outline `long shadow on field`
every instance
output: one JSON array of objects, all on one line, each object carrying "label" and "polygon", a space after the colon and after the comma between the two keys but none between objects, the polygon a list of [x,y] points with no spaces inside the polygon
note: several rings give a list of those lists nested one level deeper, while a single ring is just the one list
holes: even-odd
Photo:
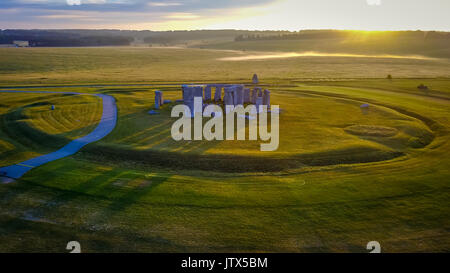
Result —
[{"label": "long shadow on field", "polygon": [[[123,149],[128,149],[136,146],[140,146],[141,150],[145,150],[150,149],[159,151],[170,152],[176,151],[184,153],[195,152],[196,154],[205,152],[220,143],[217,141],[202,142],[194,141],[181,141],[177,142],[171,138],[171,126],[177,118],[168,119],[165,117],[170,116],[170,110],[167,108],[163,108],[160,115],[152,116],[147,113],[148,109],[134,112],[126,115],[119,115],[118,124],[114,132],[101,141],[101,145],[117,144],[127,146],[122,146]],[[90,147],[96,146],[95,144],[88,146]],[[135,152],[130,150],[130,153]]]},{"label": "long shadow on field", "polygon": [[357,147],[344,150],[336,150],[318,153],[297,155],[286,158],[246,156],[224,154],[220,155],[214,154],[194,154],[188,153],[189,149],[203,149],[207,151],[208,147],[204,147],[199,144],[185,144],[185,148],[181,147],[179,148],[185,152],[177,152],[150,150],[133,150],[128,147],[119,147],[112,145],[96,145],[88,147],[84,150],[83,157],[94,161],[116,165],[124,165],[126,160],[135,167],[146,170],[151,170],[155,167],[160,167],[175,170],[180,169],[238,173],[253,172],[275,172],[299,168],[303,166],[323,166],[339,164],[366,163],[387,160],[397,157],[402,156],[403,152],[388,151],[384,151],[367,147]]},{"label": "long shadow on field", "polygon": [[[50,199],[44,198],[47,204],[57,201],[56,205],[43,205],[34,209],[24,208],[34,218],[40,220],[27,219],[19,216],[10,216],[4,215],[0,217],[0,239],[3,243],[0,247],[0,251],[9,252],[18,250],[25,252],[65,252],[65,243],[74,240],[82,242],[84,252],[110,252],[163,251],[187,251],[185,247],[158,235],[144,235],[122,228],[116,228],[104,231],[95,229],[95,221],[84,222],[74,225],[70,218],[79,216],[65,210],[63,198],[77,203],[82,207],[88,207],[94,215],[106,207],[97,205],[104,201],[74,192],[65,192],[56,196],[60,190],[51,189]],[[14,192],[14,196],[22,195],[27,192],[43,201],[40,188],[29,184],[29,180],[21,186],[13,183],[7,191]],[[56,218],[57,223],[46,222],[45,217],[51,215],[60,215],[64,218]],[[39,244],[30,244],[31,241],[39,241]],[[105,220],[97,222],[100,226]],[[18,237],[26,240],[17,240]],[[70,219],[65,222],[65,218]]]},{"label": "long shadow on field", "polygon": [[[5,135],[7,139],[4,139],[14,145],[13,149],[5,151],[0,151],[0,159],[9,158],[22,152],[28,152],[47,153],[55,151],[63,147],[72,141],[72,139],[66,138],[65,135],[79,134],[81,132],[90,132],[98,125],[95,124],[75,129],[76,130],[69,131],[63,134],[51,135],[32,127],[25,121],[26,117],[15,112],[0,115],[0,127],[2,131],[1,133]],[[22,158],[21,161],[26,160]]]},{"label": "long shadow on field", "polygon": [[[45,153],[52,152],[59,149],[73,140],[66,137],[68,135],[79,135],[80,137],[95,129],[98,123],[96,123],[59,134],[49,134],[31,126],[28,121],[29,117],[24,112],[25,109],[36,106],[48,105],[49,107],[52,103],[47,96],[44,100],[34,101],[30,99],[22,100],[25,102],[33,102],[33,103],[13,109],[10,111],[0,116],[0,135],[4,135],[7,141],[14,145],[14,149],[5,151],[0,151],[0,158],[8,158],[19,153],[33,151],[31,152]],[[73,96],[70,94],[64,94],[62,95],[56,95],[54,98],[58,99],[62,96]]]},{"label": "long shadow on field", "polygon": [[[96,208],[102,213],[89,221],[98,222],[108,222],[109,218],[133,205],[137,204],[157,187],[169,179],[171,175],[167,174],[153,174],[146,176],[123,170],[113,168],[108,170],[100,171],[101,173],[85,179],[82,175],[75,178],[81,180],[78,184],[77,181],[68,181],[68,187],[56,185],[58,194],[47,200],[44,205],[36,207],[29,212],[32,216],[41,217],[52,213],[52,207],[45,204],[56,204],[59,207],[74,202],[81,198],[93,198],[98,200],[102,200],[108,204],[100,205]],[[49,179],[50,188],[54,189],[54,184],[51,180],[54,176],[60,179],[65,175],[70,179],[78,167],[68,164],[54,168],[50,166],[39,172],[41,177]],[[48,180],[41,183],[26,181],[26,176],[22,181],[28,184],[36,185],[42,187],[47,187]],[[11,194],[8,198],[11,200],[16,197]],[[63,181],[55,181],[59,184],[64,183]],[[25,191],[20,191],[21,195]],[[19,183],[18,187],[22,188]]]},{"label": "long shadow on field", "polygon": [[50,135],[43,132],[28,125],[27,121],[25,120],[29,118],[23,112],[25,107],[21,107],[0,116],[0,127],[2,130],[2,134],[4,134],[10,139],[26,147],[30,148],[36,148],[45,144],[49,148],[58,148],[66,144],[69,140],[54,135]]},{"label": "long shadow on field", "polygon": [[[143,198],[150,193],[156,188],[160,185],[165,182],[169,179],[171,175],[167,174],[163,175],[160,174],[152,176],[146,180],[142,181],[141,185],[127,191],[119,197],[113,200],[110,206],[104,210],[106,215],[103,216],[109,217],[114,215],[118,213],[139,202]],[[142,176],[135,176],[136,180]]]}]

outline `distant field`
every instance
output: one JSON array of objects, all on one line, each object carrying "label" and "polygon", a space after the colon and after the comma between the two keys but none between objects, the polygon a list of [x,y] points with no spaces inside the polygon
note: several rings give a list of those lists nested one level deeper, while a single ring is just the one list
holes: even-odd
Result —
[{"label": "distant field", "polygon": [[302,57],[262,60],[232,61],[219,61],[223,58],[268,53],[256,52],[243,52],[216,50],[161,48],[130,48],[48,48],[0,49],[0,86],[32,84],[39,85],[68,84],[115,83],[186,82],[221,81],[241,81],[248,82],[253,73],[257,73],[263,79],[275,82],[294,80],[322,79],[386,78],[389,73],[395,78],[423,78],[450,77],[450,59],[437,59],[427,60],[415,59],[347,57]]},{"label": "distant field", "polygon": [[419,55],[428,57],[443,58],[450,58],[450,50],[448,46],[449,41],[448,37],[440,39],[426,39],[426,33],[422,33],[422,36],[418,35],[414,37],[395,37],[395,33],[365,33],[356,31],[346,37],[312,37],[296,39],[266,39],[262,38],[254,40],[232,41],[219,41],[198,45],[197,47],[216,49],[247,51],[256,51],[303,52],[311,51],[325,53],[342,53],[372,55],[378,55],[382,54],[393,55]]}]

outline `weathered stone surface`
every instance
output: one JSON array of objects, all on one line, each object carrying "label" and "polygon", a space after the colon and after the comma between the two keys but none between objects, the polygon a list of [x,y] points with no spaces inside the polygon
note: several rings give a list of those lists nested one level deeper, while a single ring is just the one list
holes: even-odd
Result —
[{"label": "weathered stone surface", "polygon": [[164,103],[163,95],[163,91],[158,90],[160,93],[160,105],[163,105]]},{"label": "weathered stone surface", "polygon": [[217,101],[221,101],[222,99],[222,90],[223,86],[221,85],[215,85],[215,91],[214,100]]},{"label": "weathered stone surface", "polygon": [[224,99],[224,104],[227,105],[234,105],[234,96],[233,98],[234,88],[232,87],[225,87],[224,92],[225,92]]},{"label": "weathered stone surface", "polygon": [[256,103],[255,103],[258,114],[260,111],[260,107],[258,106],[263,105],[263,97],[258,96],[256,99]]},{"label": "weathered stone surface", "polygon": [[160,107],[162,104],[161,105],[162,99],[162,92],[160,91],[155,91],[155,109],[160,109]]},{"label": "weathered stone surface", "polygon": [[182,85],[182,99],[185,100],[185,96],[186,90],[188,87],[187,85]]},{"label": "weathered stone surface", "polygon": [[194,86],[193,89],[194,94],[194,98],[197,97],[201,97],[203,101],[203,87],[201,86]]},{"label": "weathered stone surface", "polygon": [[232,90],[233,96],[233,105],[237,105],[237,89],[238,89],[237,85],[233,85],[235,86],[231,86],[231,87],[233,91]]},{"label": "weathered stone surface", "polygon": [[210,101],[211,99],[212,89],[211,91],[212,87],[211,85],[207,85],[204,90],[204,98],[206,101]]},{"label": "weathered stone surface", "polygon": [[266,89],[265,91],[264,89],[263,100],[263,104],[268,106],[269,109],[270,107],[270,91]]},{"label": "weathered stone surface", "polygon": [[258,93],[258,97],[263,97],[263,93],[261,88],[259,87],[257,88],[258,92],[257,95]]},{"label": "weathered stone surface", "polygon": [[236,86],[236,94],[235,105],[244,105],[244,89],[245,89],[244,85],[240,85]]},{"label": "weathered stone surface", "polygon": [[190,116],[193,117],[195,116],[194,102],[193,98],[192,100],[186,101],[185,100],[184,105],[188,106],[188,107],[190,111],[189,115],[187,110],[186,112],[185,110],[185,116],[189,116],[190,113]]},{"label": "weathered stone surface", "polygon": [[251,99],[251,103],[254,104],[256,103],[257,93],[257,88],[255,88],[252,90]]},{"label": "weathered stone surface", "polygon": [[[184,105],[188,106],[190,110],[191,113],[189,114],[192,116],[194,108],[194,88],[191,86],[184,85],[183,88],[183,101]],[[186,116],[188,116],[187,110],[186,112]]]},{"label": "weathered stone surface", "polygon": [[251,101],[251,94],[250,89],[246,88],[245,90],[244,88],[244,103],[250,103]]},{"label": "weathered stone surface", "polygon": [[259,80],[257,74],[254,74],[252,79],[252,83],[255,84],[259,84]]},{"label": "weathered stone surface", "polygon": [[194,95],[193,88],[194,87],[189,86],[185,86],[184,89],[183,95],[184,93],[183,99],[185,102],[188,101],[193,100]]}]

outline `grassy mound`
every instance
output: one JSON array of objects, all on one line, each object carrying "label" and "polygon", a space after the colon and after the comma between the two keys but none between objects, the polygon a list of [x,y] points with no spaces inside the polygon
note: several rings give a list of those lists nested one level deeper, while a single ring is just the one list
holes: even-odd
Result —
[{"label": "grassy mound", "polygon": [[[71,96],[56,94],[47,95],[39,94],[15,93],[0,93],[3,102],[8,103],[8,107],[0,111],[0,136],[2,140],[0,142],[0,166],[7,165],[28,159],[39,154],[51,152],[62,147],[73,139],[77,138],[86,134],[93,130],[97,124],[101,116],[102,108],[99,99],[93,96]],[[56,105],[55,110],[51,110],[51,105]]]},{"label": "grassy mound", "polygon": [[130,149],[127,146],[123,147],[111,145],[91,145],[82,151],[78,156],[82,158],[99,162],[109,165],[118,165],[126,168],[151,170],[156,167],[174,170],[197,170],[219,172],[242,173],[264,172],[265,173],[286,171],[307,166],[323,166],[341,164],[363,163],[387,160],[403,155],[402,152],[395,151],[378,147],[360,146],[355,146],[321,152],[294,155],[287,157],[276,157],[224,154],[209,154],[195,155],[178,152],[166,152],[154,150],[138,150]]},{"label": "grassy mound", "polygon": [[386,137],[390,137],[395,136],[398,132],[398,130],[394,128],[388,127],[379,126],[367,125],[353,125],[349,126],[344,129],[348,133],[360,136],[367,136]]}]

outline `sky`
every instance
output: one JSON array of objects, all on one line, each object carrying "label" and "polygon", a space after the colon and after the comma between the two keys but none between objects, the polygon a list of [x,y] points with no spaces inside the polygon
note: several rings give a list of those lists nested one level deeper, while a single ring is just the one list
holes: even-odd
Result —
[{"label": "sky", "polygon": [[450,0],[0,0],[0,29],[122,29],[145,30],[174,30],[219,29],[274,30],[331,29],[374,30],[431,30],[450,31]]}]

